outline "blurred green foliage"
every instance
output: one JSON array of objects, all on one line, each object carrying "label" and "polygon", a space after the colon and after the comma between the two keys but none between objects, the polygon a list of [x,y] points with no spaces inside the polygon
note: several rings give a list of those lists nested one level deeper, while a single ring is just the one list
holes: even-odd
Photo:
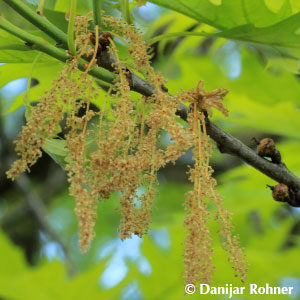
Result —
[{"label": "blurred green foliage", "polygon": [[[180,89],[194,89],[199,80],[203,80],[207,90],[223,87],[231,90],[225,100],[230,112],[228,119],[216,112],[213,118],[221,127],[245,140],[247,144],[253,145],[252,136],[274,136],[285,163],[296,175],[300,177],[300,158],[299,154],[300,136],[299,100],[300,94],[299,78],[293,74],[299,70],[299,1],[223,0],[194,0],[178,1],[156,0],[152,2],[168,8],[152,22],[148,23],[144,30],[149,39],[157,32],[167,33],[191,30],[197,32],[205,31],[229,39],[200,37],[174,38],[161,41],[156,47],[155,69],[162,71],[168,80],[169,92],[175,94]],[[160,193],[153,210],[152,232],[142,240],[141,253],[151,267],[147,273],[139,267],[136,258],[124,258],[129,270],[123,280],[112,288],[102,287],[100,278],[120,246],[113,247],[103,258],[99,253],[110,243],[117,240],[118,214],[118,194],[113,195],[109,200],[100,203],[96,230],[97,236],[89,252],[82,256],[76,246],[77,223],[73,212],[74,204],[65,189],[54,195],[48,207],[48,215],[51,225],[67,243],[78,271],[74,276],[68,276],[63,256],[55,254],[60,260],[51,261],[45,250],[40,252],[37,265],[33,267],[27,263],[21,249],[11,243],[3,232],[0,236],[0,297],[4,299],[36,300],[53,299],[169,299],[182,299],[184,292],[182,255],[185,232],[182,225],[184,214],[183,207],[184,193],[192,187],[186,183],[161,180]],[[249,263],[249,272],[246,286],[250,283],[278,285],[287,277],[299,278],[299,239],[293,230],[299,221],[299,212],[274,201],[265,186],[274,182],[247,165],[240,165],[234,168],[228,165],[218,178],[220,194],[224,197],[225,206],[232,212],[236,231],[239,235]],[[37,52],[24,47],[23,42],[0,30],[0,62],[7,64],[0,65],[0,88],[18,78],[28,77]],[[63,65],[46,55],[41,55],[32,70],[31,77],[38,80],[39,84],[30,89],[30,101],[37,101],[44,90],[49,88]],[[212,286],[224,286],[227,282],[239,286],[243,285],[235,278],[227,257],[221,247],[215,223],[211,221],[210,228],[214,239],[216,272]],[[64,14],[69,8],[68,1],[50,1],[45,14],[51,20],[59,20],[57,25],[65,29]],[[45,150],[61,165],[63,160],[63,142],[49,141]],[[15,204],[9,204],[19,196],[10,192],[0,197],[0,217],[15,208]],[[23,105],[24,92],[16,97],[2,117],[14,112]],[[171,245],[163,247],[155,238],[155,232],[165,229]],[[236,299],[289,299],[289,296],[245,295]],[[77,13],[85,13],[91,10],[91,1],[80,0]],[[229,157],[220,155],[216,149],[212,162],[216,164],[225,164]],[[141,8],[132,7],[134,16],[137,20],[143,18]],[[110,14],[119,14],[112,0],[112,7],[103,5]],[[95,103],[100,106],[105,96],[103,91]],[[201,296],[221,300],[223,296],[206,296]],[[197,293],[186,297],[200,298]],[[10,12],[9,16],[17,16]],[[127,290],[131,287],[131,295]]]}]

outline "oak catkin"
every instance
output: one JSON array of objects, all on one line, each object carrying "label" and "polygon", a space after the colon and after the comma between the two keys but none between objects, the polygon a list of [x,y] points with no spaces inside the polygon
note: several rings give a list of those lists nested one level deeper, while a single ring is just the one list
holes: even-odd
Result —
[{"label": "oak catkin", "polygon": [[[38,105],[33,108],[26,125],[22,129],[15,143],[16,151],[20,158],[14,162],[6,176],[14,180],[23,172],[28,171],[41,155],[46,140],[58,137],[60,121],[65,117],[67,133],[65,137],[68,154],[65,158],[69,184],[69,193],[75,198],[75,213],[78,219],[79,237],[79,246],[83,252],[87,251],[95,235],[94,229],[97,217],[97,204],[100,199],[108,199],[113,192],[120,192],[120,209],[121,219],[119,229],[120,239],[130,238],[134,234],[141,237],[148,231],[151,222],[152,208],[158,185],[157,172],[168,163],[175,163],[178,158],[192,147],[194,164],[189,171],[189,178],[194,186],[185,196],[184,208],[186,212],[184,223],[187,233],[185,240],[184,260],[185,268],[184,279],[187,283],[210,282],[215,268],[212,261],[213,252],[211,235],[207,224],[210,218],[209,203],[213,204],[216,212],[215,219],[220,225],[219,232],[236,274],[244,281],[247,269],[242,250],[239,244],[238,236],[234,236],[229,212],[223,206],[222,198],[216,190],[216,183],[209,161],[212,154],[212,146],[206,131],[206,118],[211,117],[213,108],[228,116],[228,111],[222,101],[229,91],[219,88],[211,92],[205,92],[202,80],[194,90],[181,91],[174,97],[169,96],[163,89],[166,82],[161,73],[157,72],[152,68],[147,44],[143,36],[133,25],[129,25],[115,17],[103,16],[102,21],[104,25],[112,29],[108,39],[107,51],[116,58],[114,65],[116,78],[113,87],[109,89],[107,97],[111,102],[101,106],[99,112],[94,112],[89,109],[91,101],[96,101],[99,89],[87,74],[90,68],[95,67],[98,42],[94,43],[95,33],[89,31],[91,13],[87,15],[76,18],[75,29],[75,46],[77,55],[69,60],[49,91],[45,92]],[[131,85],[131,69],[142,73],[155,89],[152,97],[141,97],[137,100],[132,98]],[[176,112],[181,102],[190,102],[190,111],[187,119],[189,127],[178,122]],[[117,45],[111,37],[115,34],[125,40],[131,60],[121,57]],[[162,132],[167,132],[172,142],[164,149],[158,147]],[[86,71],[81,74],[78,70],[78,61],[83,58],[88,62]],[[85,107],[86,113],[79,117],[79,111]],[[140,187],[146,191],[140,196],[137,192]]]}]

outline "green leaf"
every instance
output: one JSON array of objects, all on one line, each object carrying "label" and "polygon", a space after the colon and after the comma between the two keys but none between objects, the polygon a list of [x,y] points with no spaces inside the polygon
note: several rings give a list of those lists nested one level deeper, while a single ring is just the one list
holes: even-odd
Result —
[{"label": "green leaf", "polygon": [[89,269],[81,273],[74,277],[67,277],[65,265],[58,261],[50,262],[45,261],[34,268],[26,263],[25,258],[21,253],[20,249],[12,244],[4,234],[0,232],[1,251],[0,260],[1,267],[0,272],[0,291],[1,297],[18,300],[28,300],[37,299],[50,300],[55,299],[59,300],[70,299],[78,300],[83,299],[89,299],[94,300],[102,298],[107,299],[119,299],[121,292],[132,279],[134,272],[130,271],[122,282],[113,288],[105,290],[99,285],[99,278],[106,266],[106,261],[104,260],[95,264]]},{"label": "green leaf", "polygon": [[216,35],[221,37],[250,43],[258,47],[262,46],[262,50],[265,50],[265,52],[269,52],[269,56],[275,56],[292,58],[296,59],[300,57],[300,37],[299,33],[300,12],[278,23],[267,27],[261,28],[256,28],[253,24],[249,24],[238,27],[221,32]]},{"label": "green leaf", "polygon": [[[49,61],[48,57],[42,53],[37,62],[34,66],[32,72],[31,77],[39,80],[39,84],[35,86],[30,89],[30,96],[29,100],[30,102],[38,100],[45,90],[51,88],[51,83],[54,78],[58,76],[58,72],[62,69],[62,63],[52,60]],[[36,56],[33,55],[32,56],[32,60],[27,59],[22,63],[11,63],[0,66],[0,88],[12,81],[21,78],[25,78],[29,75],[31,68],[32,63]],[[9,113],[13,112],[23,105],[24,98],[25,92],[15,98],[8,110]],[[38,52],[33,52],[37,55]]]},{"label": "green leaf", "polygon": [[[29,48],[23,41],[15,37],[0,29],[0,63],[31,63],[36,56],[38,52]],[[53,61],[54,59],[44,54],[40,59],[40,61]]]},{"label": "green leaf", "polygon": [[288,0],[284,1],[280,9],[275,12],[270,10],[265,3],[260,0],[247,1],[241,0],[232,0],[222,1],[220,5],[214,5],[208,0],[199,0],[184,1],[176,0],[171,2],[166,0],[154,0],[153,3],[172,9],[196,20],[212,26],[217,29],[222,30],[212,35],[219,37],[246,43],[256,47],[268,57],[275,58],[295,59],[292,65],[290,60],[286,64],[286,68],[294,72],[298,71],[299,65],[297,60],[300,58],[300,37],[299,33],[300,13],[293,13],[299,9],[299,7],[295,8]]},{"label": "green leaf", "polygon": [[[20,248],[15,247],[12,242],[8,239],[2,231],[0,231],[0,237],[1,251],[0,260],[1,270],[5,270],[5,274],[8,276],[13,276],[16,274],[22,273],[27,267],[27,265],[24,260],[25,258]],[[0,286],[1,284],[1,279],[0,281]],[[2,276],[4,275],[2,272]]]},{"label": "green leaf", "polygon": [[44,9],[44,13],[46,17],[50,22],[54,24],[60,29],[65,32],[67,32],[68,23],[65,16],[65,13],[48,9]]},{"label": "green leaf", "polygon": [[[82,0],[77,2],[77,13],[80,14],[85,14],[91,11],[92,11],[92,1],[88,1]],[[56,1],[55,10],[63,12],[68,12],[70,8],[70,1],[62,0],[58,0]]]},{"label": "green leaf", "polygon": [[53,139],[46,139],[45,145],[43,146],[43,150],[58,164],[63,168],[65,168],[66,164],[65,159],[68,153],[68,151],[66,147],[66,142],[65,140]]},{"label": "green leaf", "polygon": [[275,12],[270,10],[266,5],[264,1],[258,0],[244,1],[246,0],[226,0],[220,1],[220,5],[213,4],[214,1],[206,0],[175,0],[171,1],[165,0],[151,0],[151,2],[178,12],[188,16],[196,20],[210,25],[219,29],[228,29],[247,24],[253,24],[254,26],[261,27],[268,26],[278,22],[292,15],[294,7],[295,11],[295,6],[291,4],[289,0],[285,0],[279,11]]},{"label": "green leaf", "polygon": [[[300,113],[292,103],[288,102],[283,102],[273,106],[264,105],[257,102],[249,101],[246,97],[239,95],[235,99],[231,106],[232,107],[230,121],[232,123],[245,126],[265,132],[277,135],[280,135],[296,139],[300,139]],[[241,103],[243,104],[239,106],[237,102]]]}]

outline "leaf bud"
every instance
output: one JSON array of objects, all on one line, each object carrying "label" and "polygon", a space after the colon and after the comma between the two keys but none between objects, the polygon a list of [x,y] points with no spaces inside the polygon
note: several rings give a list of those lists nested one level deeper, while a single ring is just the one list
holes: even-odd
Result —
[{"label": "leaf bud", "polygon": [[278,184],[275,186],[268,186],[272,191],[272,196],[274,200],[281,202],[289,202],[290,197],[289,190],[288,186],[284,184],[280,183],[282,184]]},{"label": "leaf bud", "polygon": [[276,149],[273,139],[269,138],[265,138],[260,141],[257,148],[258,152],[258,155],[262,157],[267,157],[271,158],[272,162],[278,164],[282,163],[281,162],[281,156],[280,152]]}]

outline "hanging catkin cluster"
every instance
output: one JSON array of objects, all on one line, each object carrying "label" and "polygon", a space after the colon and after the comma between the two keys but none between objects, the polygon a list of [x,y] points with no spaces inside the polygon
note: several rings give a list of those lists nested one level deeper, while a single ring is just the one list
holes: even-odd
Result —
[{"label": "hanging catkin cluster", "polygon": [[[110,38],[110,46],[108,50],[116,59],[115,68],[117,76],[114,87],[115,92],[114,96],[117,100],[113,110],[113,121],[105,120],[105,108],[100,114],[100,123],[98,131],[98,150],[92,154],[92,165],[98,166],[96,172],[92,170],[96,179],[101,195],[106,198],[114,191],[121,191],[121,197],[120,201],[121,207],[120,211],[122,216],[119,229],[121,240],[136,234],[141,237],[148,229],[151,218],[151,209],[157,183],[156,175],[159,169],[170,161],[174,161],[184,153],[192,145],[188,130],[177,122],[175,113],[179,103],[177,98],[169,99],[168,95],[160,91],[164,81],[161,75],[154,72],[149,62],[149,57],[147,53],[147,46],[142,36],[133,26],[122,22],[118,19],[113,17],[104,17],[102,20],[105,25],[111,27],[114,35],[122,36],[128,45],[128,51],[132,60],[130,64],[134,69],[143,73],[156,89],[154,96],[136,101],[131,100],[130,83],[131,72],[126,67],[129,61],[121,61],[119,53],[114,42]],[[169,146],[164,151],[158,147],[158,142],[163,131],[168,131],[175,143]],[[140,186],[146,188],[144,195],[138,196],[137,190]]]},{"label": "hanging catkin cluster", "polygon": [[190,128],[194,135],[194,146],[193,151],[195,163],[194,168],[190,169],[190,180],[194,183],[194,188],[186,194],[185,210],[188,212],[183,223],[189,232],[185,240],[185,251],[184,255],[185,271],[185,281],[191,283],[200,282],[210,282],[214,269],[212,262],[212,256],[213,252],[209,230],[207,224],[209,217],[207,206],[209,199],[216,208],[215,220],[219,223],[220,227],[219,233],[223,242],[223,247],[229,254],[229,259],[232,263],[236,274],[244,282],[247,269],[243,254],[239,244],[237,236],[232,236],[232,227],[229,213],[223,206],[222,199],[216,190],[216,181],[212,176],[213,170],[209,164],[212,148],[207,134],[205,118],[212,115],[212,107],[217,109],[227,116],[228,112],[221,101],[228,91],[224,89],[217,89],[212,92],[205,92],[201,80],[197,86],[196,90],[184,91],[177,96],[182,100],[190,102],[191,112],[188,117],[188,121]]},{"label": "hanging catkin cluster", "polygon": [[[45,143],[46,139],[54,138],[59,132],[59,123],[62,121],[66,107],[69,106],[71,99],[76,99],[80,93],[81,90],[85,90],[85,87],[73,89],[77,86],[78,79],[74,78],[74,76],[78,70],[77,68],[78,60],[82,55],[86,54],[86,49],[83,49],[81,53],[76,57],[68,61],[66,67],[60,72],[59,77],[52,82],[53,86],[50,90],[46,90],[36,107],[32,108],[28,117],[26,126],[23,126],[21,131],[18,135],[18,138],[15,142],[15,149],[20,159],[16,160],[11,168],[7,173],[7,177],[15,180],[22,173],[26,171],[30,172],[29,167],[36,163],[37,159],[42,155],[41,149]],[[79,41],[82,36],[80,33],[82,28],[86,28],[87,21],[86,17],[78,17],[77,19],[76,34]],[[77,107],[81,106],[78,102]]]},{"label": "hanging catkin cluster", "polygon": [[[42,154],[41,149],[47,140],[58,136],[60,123],[65,116],[67,133],[65,137],[68,154],[66,158],[70,194],[75,198],[75,210],[79,226],[79,247],[86,252],[95,234],[94,230],[97,214],[97,204],[100,199],[108,199],[113,192],[120,192],[120,213],[122,217],[119,229],[121,239],[129,238],[134,234],[141,237],[147,232],[151,218],[151,212],[156,190],[158,170],[170,162],[174,162],[189,149],[193,149],[195,163],[189,174],[194,187],[186,196],[185,209],[187,213],[184,223],[188,233],[185,242],[184,262],[185,266],[185,279],[187,283],[210,282],[213,272],[211,236],[207,224],[209,217],[208,200],[214,204],[216,211],[216,219],[219,224],[223,245],[230,255],[230,259],[237,274],[244,280],[246,269],[243,255],[236,236],[232,236],[232,231],[229,213],[223,208],[222,199],[215,189],[216,183],[212,176],[213,171],[209,164],[212,148],[206,130],[206,118],[212,115],[212,108],[216,108],[226,115],[228,113],[221,100],[228,92],[222,88],[209,93],[204,91],[201,81],[196,90],[184,91],[171,98],[164,90],[165,81],[160,73],[155,73],[149,62],[148,47],[139,31],[132,25],[127,24],[114,17],[102,17],[102,24],[111,30],[105,37],[107,50],[99,45],[98,33],[89,32],[89,16],[77,17],[75,29],[75,46],[78,54],[70,59],[65,68],[54,82],[52,89],[46,92],[37,106],[32,111],[16,142],[16,151],[20,157],[8,172],[8,177],[15,179],[23,172],[28,170]],[[108,51],[115,59],[114,68],[116,77],[99,112],[94,112],[89,109],[91,100],[97,100],[97,91],[87,73],[94,65],[102,50]],[[133,70],[140,72],[154,88],[153,96],[133,100],[130,89]],[[188,117],[188,127],[178,122],[177,109],[182,101],[190,102],[191,108]],[[128,58],[122,59],[112,36],[118,36],[128,47]],[[164,149],[159,148],[159,140],[165,131],[173,142]],[[81,74],[78,70],[78,64],[81,57],[87,60],[86,71]],[[86,113],[79,117],[78,111],[84,107]],[[137,191],[140,187],[145,191],[141,196]]]},{"label": "hanging catkin cluster", "polygon": [[[45,95],[41,99],[37,106],[32,108],[26,124],[15,142],[16,146],[15,148],[17,153],[20,157],[13,165],[7,173],[8,177],[14,180],[24,171],[29,171],[29,167],[34,164],[42,154],[41,148],[43,147],[47,139],[55,138],[60,131],[60,123],[65,117],[66,121],[66,143],[68,150],[67,168],[70,185],[69,190],[71,195],[74,196],[76,204],[75,212],[78,218],[79,225],[80,247],[85,251],[94,234],[93,229],[96,217],[95,208],[98,198],[91,192],[90,188],[86,188],[88,179],[85,175],[84,170],[84,165],[87,161],[85,150],[85,145],[87,133],[86,127],[88,120],[92,117],[94,113],[88,109],[91,99],[97,96],[96,90],[93,86],[93,79],[86,76],[88,71],[92,66],[95,59],[92,59],[85,72],[81,73],[78,69],[78,62],[81,57],[88,56],[90,57],[94,52],[90,44],[90,34],[88,30],[89,20],[89,15],[77,17],[75,23],[75,34],[76,38],[75,43],[78,54],[76,57],[71,57],[67,63],[65,68],[60,72],[59,77],[52,82],[53,86],[49,91],[45,91]],[[85,107],[87,111],[83,117],[78,116],[79,109]]]}]

